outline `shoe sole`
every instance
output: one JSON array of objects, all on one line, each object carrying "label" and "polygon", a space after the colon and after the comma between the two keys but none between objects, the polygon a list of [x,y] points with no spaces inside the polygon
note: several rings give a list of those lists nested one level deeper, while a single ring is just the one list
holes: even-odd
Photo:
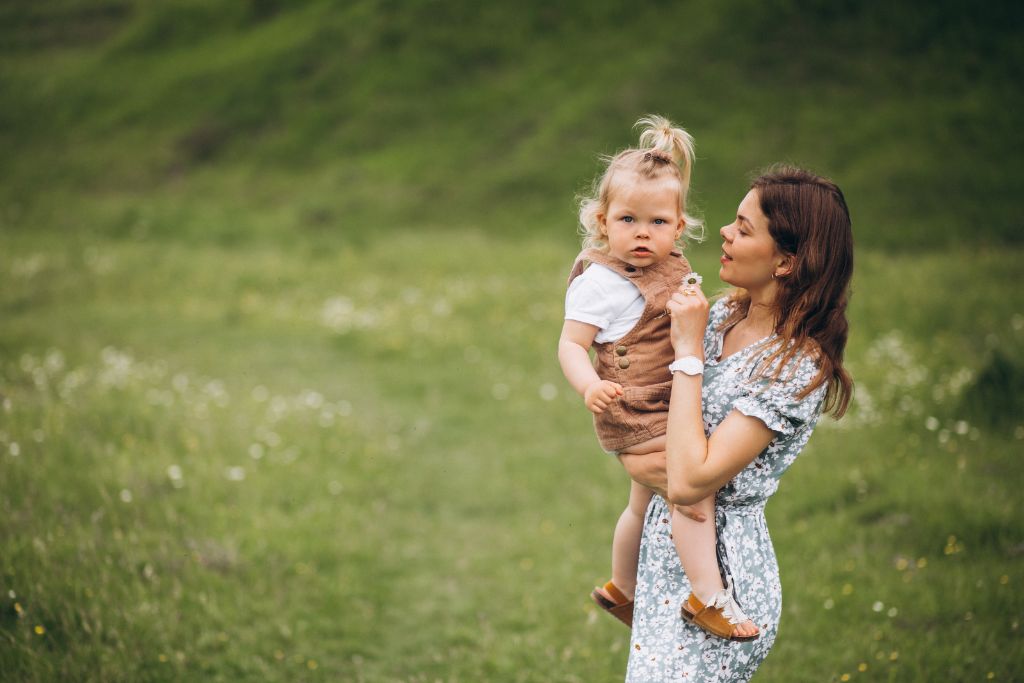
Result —
[{"label": "shoe sole", "polygon": [[[610,601],[596,587],[590,594],[591,599],[600,607],[628,627],[632,629],[632,602],[619,604]],[[628,612],[628,619],[621,612]]]}]

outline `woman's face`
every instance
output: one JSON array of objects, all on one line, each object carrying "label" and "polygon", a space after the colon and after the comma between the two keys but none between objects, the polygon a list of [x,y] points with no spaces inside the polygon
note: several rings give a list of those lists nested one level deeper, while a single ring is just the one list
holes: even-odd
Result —
[{"label": "woman's face", "polygon": [[785,260],[770,234],[768,218],[762,212],[756,190],[750,190],[740,203],[734,222],[721,228],[720,233],[723,239],[720,275],[721,279],[731,285],[749,290],[761,290],[772,282],[773,276]]}]

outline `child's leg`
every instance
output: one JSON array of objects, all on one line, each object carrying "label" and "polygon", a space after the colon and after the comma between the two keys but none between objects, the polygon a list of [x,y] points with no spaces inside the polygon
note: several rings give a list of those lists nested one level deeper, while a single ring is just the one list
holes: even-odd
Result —
[{"label": "child's leg", "polygon": [[[690,581],[693,593],[701,602],[706,604],[716,592],[724,589],[719,568],[716,547],[717,543],[714,504],[714,496],[712,495],[692,506],[693,511],[704,514],[706,521],[699,522],[682,513],[674,505],[672,512],[673,541],[685,572]],[[741,636],[755,635],[759,630],[748,620],[736,626],[734,633]]]},{"label": "child's leg", "polygon": [[637,576],[638,558],[646,510],[653,494],[649,489],[631,480],[629,503],[622,513],[616,525],[612,545],[612,581],[619,590],[630,599],[634,598]]},{"label": "child's leg", "polygon": [[675,505],[672,510],[672,536],[677,552],[693,591],[702,602],[706,602],[713,595],[724,588],[719,571],[716,548],[717,543],[714,510],[714,497],[710,496],[690,507],[692,511],[703,514],[707,521],[699,522],[680,512]]}]

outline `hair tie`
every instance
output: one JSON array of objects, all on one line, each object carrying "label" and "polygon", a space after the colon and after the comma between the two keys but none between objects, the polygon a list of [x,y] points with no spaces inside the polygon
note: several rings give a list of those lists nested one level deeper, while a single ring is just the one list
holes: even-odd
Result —
[{"label": "hair tie", "polygon": [[654,161],[662,163],[673,163],[672,157],[666,152],[657,149],[653,149],[644,153],[643,158],[644,161]]}]

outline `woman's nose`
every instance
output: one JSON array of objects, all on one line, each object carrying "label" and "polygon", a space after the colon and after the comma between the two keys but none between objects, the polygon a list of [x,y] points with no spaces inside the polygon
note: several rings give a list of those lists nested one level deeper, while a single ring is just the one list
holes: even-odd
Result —
[{"label": "woman's nose", "polygon": [[731,241],[731,234],[730,230],[732,224],[723,226],[720,230],[720,236],[727,241]]}]

